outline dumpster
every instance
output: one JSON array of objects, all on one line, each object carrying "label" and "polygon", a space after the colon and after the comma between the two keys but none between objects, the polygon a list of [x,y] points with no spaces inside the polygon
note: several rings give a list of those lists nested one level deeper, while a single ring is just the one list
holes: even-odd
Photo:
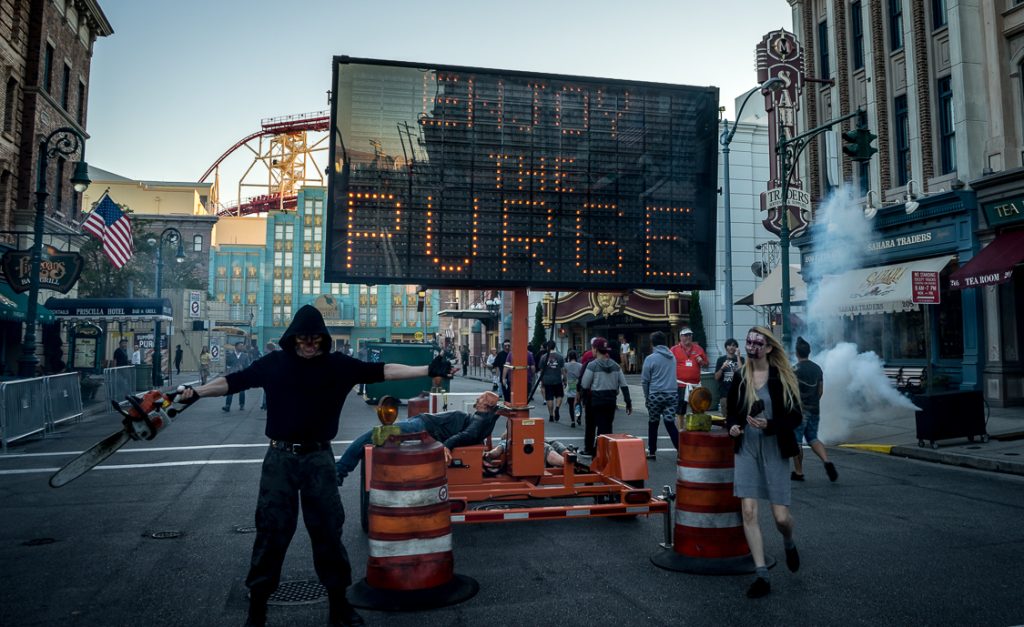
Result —
[{"label": "dumpster", "polygon": [[972,443],[977,436],[983,442],[987,442],[989,438],[986,430],[985,403],[981,391],[959,391],[935,392],[910,396],[911,400],[920,410],[915,413],[918,447],[924,447],[927,441],[933,449],[938,447],[936,440],[965,437]]},{"label": "dumpster", "polygon": [[[379,342],[370,342],[366,344],[368,362],[396,363],[416,366],[429,364],[434,356],[434,346],[430,344]],[[422,392],[431,390],[432,384],[430,377],[375,383],[366,385],[365,397],[368,403],[375,404],[382,396],[389,395],[404,401],[417,396]],[[443,379],[442,384],[445,391],[449,391],[450,379]]]},{"label": "dumpster", "polygon": [[135,366],[135,391],[149,391],[152,387],[152,377],[153,369],[151,365],[146,365],[140,364]]}]

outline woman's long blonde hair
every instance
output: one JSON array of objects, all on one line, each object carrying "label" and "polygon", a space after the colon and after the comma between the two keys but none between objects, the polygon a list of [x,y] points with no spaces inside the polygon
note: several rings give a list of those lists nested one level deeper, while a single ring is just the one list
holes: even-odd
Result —
[{"label": "woman's long blonde hair", "polygon": [[[782,345],[773,335],[769,329],[759,326],[748,329],[748,334],[753,333],[762,334],[772,349],[767,355],[769,367],[773,366],[778,370],[783,386],[785,407],[789,409],[800,405],[799,386],[797,379]],[[745,383],[752,381],[753,373],[752,361],[748,356],[742,368],[742,373],[745,391],[745,408],[751,407],[758,397],[753,385]]]}]

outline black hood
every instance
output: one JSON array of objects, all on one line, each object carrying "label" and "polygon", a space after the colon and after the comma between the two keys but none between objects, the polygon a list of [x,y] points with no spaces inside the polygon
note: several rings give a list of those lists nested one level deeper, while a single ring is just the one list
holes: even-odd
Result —
[{"label": "black hood", "polygon": [[322,335],[324,339],[321,346],[322,351],[326,353],[330,351],[331,339],[322,315],[320,311],[311,305],[303,305],[296,313],[291,323],[281,338],[280,343],[281,348],[290,354],[294,354],[296,342],[295,335]]}]

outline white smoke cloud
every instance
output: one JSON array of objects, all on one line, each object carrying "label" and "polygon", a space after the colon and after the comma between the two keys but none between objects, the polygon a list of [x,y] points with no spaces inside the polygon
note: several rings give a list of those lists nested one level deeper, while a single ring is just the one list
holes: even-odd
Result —
[{"label": "white smoke cloud", "polygon": [[[820,365],[824,373],[824,395],[821,401],[821,420],[818,437],[826,444],[835,444],[885,435],[885,423],[916,409],[908,399],[896,391],[884,373],[881,359],[872,351],[858,352],[856,337],[842,337],[843,319],[834,313],[834,306],[843,296],[836,291],[837,285],[826,280],[817,282],[816,289],[810,289],[806,315],[809,332],[804,336],[812,346],[811,359]],[[820,208],[816,217],[817,227],[813,230],[814,256],[808,269],[810,277],[826,277],[862,267],[867,243],[875,239],[870,220],[865,220],[862,208],[854,202],[848,187],[837,190]],[[834,347],[821,350],[832,338],[842,338]]]}]

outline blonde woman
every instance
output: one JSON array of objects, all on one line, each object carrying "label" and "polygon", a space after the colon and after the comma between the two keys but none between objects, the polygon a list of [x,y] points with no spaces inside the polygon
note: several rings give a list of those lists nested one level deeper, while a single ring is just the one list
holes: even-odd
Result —
[{"label": "blonde woman", "polygon": [[740,498],[744,531],[756,568],[756,578],[746,593],[749,598],[762,597],[770,593],[762,534],[758,522],[758,499],[769,500],[777,528],[783,536],[787,567],[795,573],[800,565],[799,555],[793,540],[793,520],[790,512],[791,490],[788,459],[797,455],[799,451],[794,431],[802,422],[798,382],[782,346],[765,327],[754,327],[749,330],[745,342],[747,358],[730,390],[727,405],[727,428],[735,443],[734,495]]}]

